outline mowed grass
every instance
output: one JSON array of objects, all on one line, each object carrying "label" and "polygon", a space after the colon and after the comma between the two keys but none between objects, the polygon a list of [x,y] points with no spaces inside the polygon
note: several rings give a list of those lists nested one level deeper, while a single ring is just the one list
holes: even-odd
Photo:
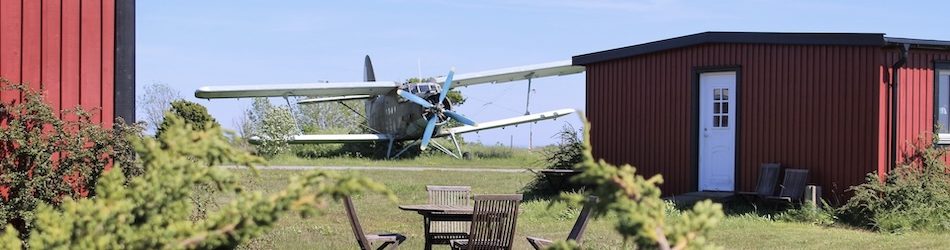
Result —
[{"label": "mowed grass", "polygon": [[836,227],[824,227],[801,223],[776,222],[757,216],[732,216],[726,218],[712,233],[711,237],[713,242],[728,249],[876,249],[950,249],[950,234],[917,233],[893,234],[872,232],[860,229],[855,229]]},{"label": "mowed grass", "polygon": [[462,147],[463,151],[472,154],[472,159],[457,159],[432,149],[426,154],[411,158],[381,159],[372,159],[364,157],[348,156],[336,156],[313,158],[303,158],[290,153],[280,155],[268,161],[270,165],[315,166],[393,166],[416,167],[468,167],[491,168],[507,168],[532,169],[543,168],[540,162],[542,153],[540,149],[531,150],[524,148],[510,148],[506,146],[487,146],[476,144],[467,144]]},{"label": "mowed grass", "polygon": [[[380,195],[364,195],[353,198],[363,226],[367,232],[399,232],[410,238],[402,245],[404,249],[422,249],[423,239],[421,216],[413,212],[399,210],[397,206],[401,204],[421,204],[426,202],[425,185],[471,185],[475,194],[517,193],[534,177],[529,173],[481,173],[434,171],[348,171],[353,174],[362,175],[383,183],[398,196],[398,201],[391,201]],[[896,235],[841,228],[830,228],[798,223],[775,222],[758,216],[728,216],[712,233],[710,241],[727,249],[936,249],[950,247],[950,235],[915,233]],[[268,233],[243,246],[247,249],[356,249],[355,240],[341,204],[332,203],[324,209],[324,214],[304,219],[294,215],[287,215]],[[515,249],[530,249],[523,237],[530,235],[556,239],[565,238],[576,218],[579,208],[571,208],[559,203],[552,206],[546,201],[527,201],[522,205],[515,242]],[[263,170],[256,176],[245,170],[231,170],[241,175],[244,187],[248,190],[270,193],[278,191],[286,185],[288,178],[301,173],[300,171]],[[622,239],[613,230],[613,218],[604,218],[591,222],[585,235],[585,245],[594,249],[623,249]],[[442,245],[436,249],[449,249]]]}]

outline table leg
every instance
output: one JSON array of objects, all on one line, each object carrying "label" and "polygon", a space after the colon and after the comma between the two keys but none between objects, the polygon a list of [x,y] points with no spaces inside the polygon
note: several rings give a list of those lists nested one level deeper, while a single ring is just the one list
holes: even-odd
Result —
[{"label": "table leg", "polygon": [[431,250],[432,248],[432,241],[430,231],[430,218],[427,216],[423,216],[424,220],[424,241],[425,241],[424,245],[424,249],[427,250]]}]

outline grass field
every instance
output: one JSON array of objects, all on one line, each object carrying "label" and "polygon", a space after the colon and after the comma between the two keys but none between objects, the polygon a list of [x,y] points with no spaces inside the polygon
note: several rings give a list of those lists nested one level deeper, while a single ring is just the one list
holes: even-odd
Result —
[{"label": "grass field", "polygon": [[[713,232],[711,241],[728,249],[938,249],[950,246],[950,235],[910,233],[900,235],[884,234],[844,228],[830,228],[798,223],[776,222],[759,216],[739,215],[727,217]],[[358,174],[372,178],[387,185],[398,197],[398,201],[390,201],[379,195],[366,195],[353,199],[366,232],[397,232],[406,235],[410,239],[402,245],[407,249],[420,249],[422,245],[422,217],[412,212],[401,211],[396,207],[400,204],[420,204],[426,201],[425,185],[471,185],[476,194],[503,193],[516,193],[533,178],[531,174],[491,173],[468,173],[433,171],[414,172],[404,171],[353,171]],[[242,247],[248,249],[355,249],[355,242],[341,205],[335,203],[324,209],[325,214],[305,219],[293,215],[284,217],[271,232]],[[528,249],[524,236],[540,236],[555,239],[566,237],[577,215],[577,211],[562,204],[551,206],[545,201],[526,201],[522,206],[516,238],[516,249]],[[287,183],[286,179],[301,172],[273,170],[260,171],[258,177],[245,170],[232,170],[242,176],[242,182],[246,189],[268,193],[279,190]],[[596,249],[622,249],[622,239],[613,232],[611,218],[592,221],[585,235],[586,246]]]},{"label": "grass field", "polygon": [[506,146],[487,146],[476,144],[467,144],[462,147],[463,151],[471,154],[473,159],[460,160],[433,150],[423,155],[412,158],[400,158],[388,160],[349,156],[334,156],[314,158],[303,158],[288,152],[267,161],[272,165],[315,166],[402,166],[425,167],[469,167],[492,168],[542,168],[539,162],[541,154],[540,149],[531,150],[524,148],[510,148]]}]

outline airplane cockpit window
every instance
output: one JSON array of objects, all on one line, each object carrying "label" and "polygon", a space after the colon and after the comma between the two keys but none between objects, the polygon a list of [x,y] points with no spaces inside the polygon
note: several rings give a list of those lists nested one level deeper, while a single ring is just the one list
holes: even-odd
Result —
[{"label": "airplane cockpit window", "polygon": [[419,86],[420,92],[421,93],[425,93],[429,92],[430,88],[430,86],[428,85],[421,85]]}]

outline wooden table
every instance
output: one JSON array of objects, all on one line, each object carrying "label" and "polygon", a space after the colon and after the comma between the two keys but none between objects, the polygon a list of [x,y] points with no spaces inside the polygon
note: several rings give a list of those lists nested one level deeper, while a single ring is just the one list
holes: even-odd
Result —
[{"label": "wooden table", "polygon": [[425,239],[425,250],[431,250],[433,244],[434,244],[432,235],[430,229],[431,222],[436,221],[472,221],[473,207],[471,206],[454,206],[425,204],[421,204],[419,205],[402,205],[398,207],[402,210],[409,211],[414,211],[423,216]]}]

